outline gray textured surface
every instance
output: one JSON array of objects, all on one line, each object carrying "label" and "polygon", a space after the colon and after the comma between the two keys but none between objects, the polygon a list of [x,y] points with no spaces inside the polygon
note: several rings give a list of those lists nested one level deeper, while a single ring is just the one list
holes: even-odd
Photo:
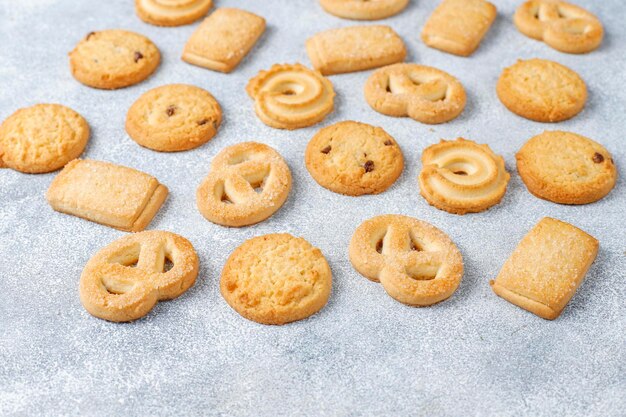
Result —
[{"label": "gray textured surface", "polygon": [[[434,6],[425,0],[414,1],[404,13],[385,21],[400,33],[409,47],[409,60],[439,67],[459,77],[468,91],[469,103],[461,117],[448,124],[430,127],[407,119],[390,119],[369,109],[361,93],[368,72],[330,77],[337,92],[336,111],[320,125],[292,132],[269,129],[256,118],[243,86],[252,75],[276,62],[308,62],[303,45],[306,38],[322,29],[352,24],[324,13],[314,0],[218,1],[219,6],[238,5],[267,17],[269,28],[259,45],[235,72],[227,76],[187,65],[179,59],[182,47],[196,25],[162,29],[142,23],[134,14],[131,0],[100,1],[4,0],[0,4],[0,119],[18,108],[40,102],[61,102],[84,114],[94,131],[84,157],[116,162],[150,172],[170,188],[171,196],[149,228],[171,230],[189,238],[199,253],[202,266],[197,284],[177,301],[160,303],[146,318],[130,324],[112,324],[89,316],[78,303],[77,284],[83,266],[93,253],[124,233],[52,211],[43,195],[54,175],[25,175],[7,169],[0,174],[0,414],[13,415],[305,415],[624,415],[626,408],[626,300],[625,185],[621,178],[610,196],[590,206],[566,207],[535,199],[526,191],[515,170],[514,153],[528,138],[548,128],[568,129],[594,138],[609,148],[623,174],[626,161],[624,148],[626,63],[626,14],[621,1],[585,2],[604,21],[607,37],[600,50],[583,56],[561,54],[516,32],[510,19],[518,0],[497,1],[500,15],[479,50],[468,60],[427,48],[418,38],[419,30]],[[333,294],[327,307],[310,319],[280,327],[267,327],[246,321],[229,308],[218,293],[219,272],[228,254],[246,238],[279,230],[302,236],[323,250],[334,272]],[[352,269],[347,258],[347,245],[355,227],[370,216],[387,212],[408,214],[431,222],[449,234],[462,250],[467,270],[460,288],[450,300],[430,308],[415,309],[401,305]],[[558,321],[544,321],[495,297],[488,285],[524,233],[546,214],[571,222],[600,239],[601,250],[583,285]],[[279,149],[293,170],[295,185],[287,204],[272,218],[258,226],[228,230],[205,221],[195,208],[195,189],[208,170],[209,161],[223,147],[245,140],[258,140]],[[398,182],[383,195],[355,198],[340,196],[319,187],[303,168],[303,153],[309,139],[320,126],[351,118],[384,127],[402,145],[407,167]],[[513,179],[501,205],[479,215],[455,216],[433,209],[419,195],[416,181],[421,150],[439,139],[461,136],[489,145],[505,158]],[[124,132],[125,111],[140,94],[151,88],[172,82],[188,82],[210,90],[223,106],[225,121],[217,136],[201,149],[165,155],[139,147]],[[509,113],[498,101],[493,87],[501,69],[522,57],[552,58],[578,71],[589,86],[590,96],[586,109],[573,120],[550,126],[528,121]],[[144,83],[119,91],[98,91],[81,85],[69,75],[67,53],[88,31],[121,27],[148,35],[162,51],[163,62],[156,74]]]}]

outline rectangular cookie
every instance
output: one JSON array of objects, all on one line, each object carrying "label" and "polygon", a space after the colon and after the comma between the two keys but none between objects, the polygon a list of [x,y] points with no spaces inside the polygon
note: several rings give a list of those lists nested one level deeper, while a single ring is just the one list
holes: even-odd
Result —
[{"label": "rectangular cookie", "polygon": [[556,319],[572,297],[583,280],[589,268],[596,257],[599,245],[598,240],[572,225],[546,216],[526,234],[506,262],[496,279],[490,282],[494,292],[502,298],[545,319]]},{"label": "rectangular cookie", "polygon": [[168,189],[152,176],[134,169],[101,161],[76,159],[68,163],[54,179],[48,190],[46,197],[50,205],[57,211],[76,216],[121,230],[134,232],[143,230],[150,222],[167,197]]},{"label": "rectangular cookie", "polygon": [[322,74],[327,75],[359,71],[401,62],[406,58],[406,49],[403,41],[395,31],[388,26],[376,25],[374,26],[355,26],[329,30],[318,33],[307,40],[306,47],[308,55],[315,69],[319,70]]},{"label": "rectangular cookie", "polygon": [[186,44],[181,58],[188,63],[209,69],[226,73],[232,71],[248,53],[263,33],[266,26],[265,19],[253,13],[234,8],[219,8],[204,20],[192,35]]},{"label": "rectangular cookie", "polygon": [[497,12],[496,7],[490,2],[483,0],[443,0],[434,11],[426,23],[421,34],[421,38],[426,45],[455,55],[468,56],[474,52],[495,19]]}]

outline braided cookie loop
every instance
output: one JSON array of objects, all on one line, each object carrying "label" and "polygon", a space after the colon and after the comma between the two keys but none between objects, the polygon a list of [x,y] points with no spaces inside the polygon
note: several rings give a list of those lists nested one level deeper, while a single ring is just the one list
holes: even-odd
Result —
[{"label": "braided cookie loop", "polygon": [[158,301],[172,299],[178,297],[194,284],[198,273],[198,257],[191,243],[183,237],[173,233],[162,231],[145,231],[125,236],[113,242],[96,253],[87,263],[80,278],[80,299],[86,310],[95,317],[116,322],[125,322],[138,319],[146,315]]},{"label": "braided cookie loop", "polygon": [[514,18],[514,22],[519,31],[531,38],[543,41],[553,48],[562,52],[577,54],[586,53],[595,49],[601,44],[604,33],[602,24],[596,16],[582,8],[564,1],[552,0],[532,0],[524,3],[517,9]]},{"label": "braided cookie loop", "polygon": [[136,12],[140,19],[147,23],[159,26],[179,26],[191,23],[199,19],[205,15],[212,6],[212,0],[135,0],[135,4]]},{"label": "braided cookie loop", "polygon": [[264,144],[253,142],[244,142],[224,149],[215,157],[212,163],[210,172],[197,189],[197,206],[202,215],[208,220],[214,223],[226,226],[239,227],[254,224],[266,219],[276,212],[286,200],[291,188],[292,180],[289,168],[281,155],[272,148]]},{"label": "braided cookie loop", "polygon": [[499,203],[505,194],[510,175],[506,170],[503,158],[493,153],[488,145],[482,145],[459,137],[454,141],[442,141],[425,149],[422,155],[423,168],[419,175],[419,182],[421,194],[431,205],[442,210],[456,214],[463,214],[483,211],[494,205]]},{"label": "braided cookie loop", "polygon": [[352,264],[356,270],[370,280],[381,283],[386,292],[397,301],[414,306],[425,306],[434,304],[450,297],[458,287],[463,275],[463,261],[460,251],[447,235],[437,228],[426,222],[402,215],[380,215],[366,221],[356,229],[349,246],[349,256]]},{"label": "braided cookie loop", "polygon": [[319,122],[333,110],[335,93],[331,82],[320,73],[309,69],[300,64],[276,64],[266,71],[262,71],[248,82],[246,90],[251,98],[255,100],[255,111],[259,118],[267,125],[271,127],[290,130],[310,126]]},{"label": "braided cookie loop", "polygon": [[415,64],[394,64],[377,70],[367,79],[364,90],[366,100],[371,107],[380,113],[391,116],[400,117],[408,116],[422,123],[435,124],[447,122],[457,117],[464,109],[466,102],[466,95],[463,86],[456,78],[441,70],[431,67]]}]

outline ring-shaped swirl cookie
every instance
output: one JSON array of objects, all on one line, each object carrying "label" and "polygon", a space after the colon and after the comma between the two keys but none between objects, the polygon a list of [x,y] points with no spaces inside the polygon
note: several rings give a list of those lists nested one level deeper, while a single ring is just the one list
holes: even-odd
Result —
[{"label": "ring-shaped swirl cookie", "polygon": [[354,20],[374,20],[383,19],[400,13],[408,4],[410,0],[320,0],[321,6],[329,13],[342,18]]},{"label": "ring-shaped swirl cookie", "polygon": [[147,23],[159,26],[179,26],[191,23],[199,19],[205,15],[212,6],[212,0],[135,0],[136,12],[140,19]]}]

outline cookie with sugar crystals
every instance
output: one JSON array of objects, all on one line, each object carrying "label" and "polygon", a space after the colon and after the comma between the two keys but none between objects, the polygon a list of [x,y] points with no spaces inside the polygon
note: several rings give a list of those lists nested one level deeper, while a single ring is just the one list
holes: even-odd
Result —
[{"label": "cookie with sugar crystals", "polygon": [[135,0],[135,7],[137,15],[145,22],[151,24],[159,26],[179,26],[191,23],[199,19],[205,15],[212,6],[212,0]]},{"label": "cookie with sugar crystals", "polygon": [[321,5],[325,11],[338,17],[355,20],[374,20],[383,19],[400,13],[408,4],[410,0],[320,0]]}]

